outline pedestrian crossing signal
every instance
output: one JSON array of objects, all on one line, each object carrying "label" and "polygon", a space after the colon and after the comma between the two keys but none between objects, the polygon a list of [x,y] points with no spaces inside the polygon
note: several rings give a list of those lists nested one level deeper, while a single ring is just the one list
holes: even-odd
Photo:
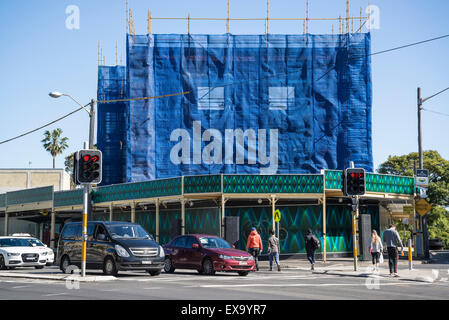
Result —
[{"label": "pedestrian crossing signal", "polygon": [[343,193],[347,196],[359,196],[365,194],[365,170],[358,168],[349,168],[344,171],[343,178],[344,178],[343,185]]},{"label": "pedestrian crossing signal", "polygon": [[79,150],[75,155],[75,166],[76,180],[77,184],[97,184],[101,183],[102,179],[102,155],[101,151],[97,150]]}]

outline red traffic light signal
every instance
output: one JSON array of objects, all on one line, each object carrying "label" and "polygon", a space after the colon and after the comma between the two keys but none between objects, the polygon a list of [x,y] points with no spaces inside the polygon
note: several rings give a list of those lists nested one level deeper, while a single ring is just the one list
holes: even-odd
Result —
[{"label": "red traffic light signal", "polygon": [[360,168],[347,168],[343,174],[344,178],[343,189],[343,193],[347,196],[357,196],[365,194],[365,170]]},{"label": "red traffic light signal", "polygon": [[75,156],[77,162],[75,170],[76,174],[76,180],[77,184],[99,184],[102,180],[102,155],[101,151],[97,150],[81,150],[76,153]]}]

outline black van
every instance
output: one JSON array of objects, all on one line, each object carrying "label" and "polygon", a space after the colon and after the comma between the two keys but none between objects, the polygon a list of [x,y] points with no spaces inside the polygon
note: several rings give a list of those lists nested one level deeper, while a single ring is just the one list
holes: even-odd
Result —
[{"label": "black van", "polygon": [[[102,269],[105,275],[116,275],[119,270],[145,270],[153,276],[159,275],[164,266],[165,253],[163,249],[140,225],[126,222],[112,222],[94,221],[87,224],[86,269]],[[61,270],[65,273],[70,273],[69,266],[74,265],[81,268],[82,244],[82,222],[66,223],[59,238],[57,253],[57,262]]]}]

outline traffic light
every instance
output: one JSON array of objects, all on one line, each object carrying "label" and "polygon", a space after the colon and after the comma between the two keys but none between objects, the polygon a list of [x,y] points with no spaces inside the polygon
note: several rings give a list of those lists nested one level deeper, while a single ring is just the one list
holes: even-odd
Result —
[{"label": "traffic light", "polygon": [[343,193],[347,196],[359,196],[365,194],[365,170],[358,168],[349,168],[344,171],[344,182],[343,187],[344,185]]},{"label": "traffic light", "polygon": [[358,201],[357,197],[353,196],[352,198],[351,196],[351,210],[352,212],[356,212],[359,204]]},{"label": "traffic light", "polygon": [[102,180],[102,155],[101,151],[97,150],[80,150],[75,155],[75,164],[76,180],[78,184],[99,184]]}]

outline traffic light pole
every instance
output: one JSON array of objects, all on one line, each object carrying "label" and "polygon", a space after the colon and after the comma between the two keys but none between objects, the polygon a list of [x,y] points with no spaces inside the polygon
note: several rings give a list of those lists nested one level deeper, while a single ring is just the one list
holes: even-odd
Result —
[{"label": "traffic light pole", "polygon": [[89,186],[88,184],[84,184],[83,189],[83,206],[82,227],[82,256],[81,263],[82,273],[82,277],[85,277],[86,273],[86,263],[87,241],[87,224],[88,208],[89,190]]},{"label": "traffic light pole", "polygon": [[354,271],[358,271],[358,251],[357,247],[358,243],[357,230],[357,223],[359,215],[359,198],[358,196],[354,196],[356,200],[357,205],[356,206],[356,210],[352,212],[352,223],[353,243],[353,251],[354,267]]},{"label": "traffic light pole", "polygon": [[[94,144],[95,114],[95,100],[91,98],[90,107],[90,111],[89,115],[90,117],[89,138],[89,149],[92,150],[94,149]],[[90,202],[91,197],[90,197],[92,189],[92,185],[88,185],[88,205],[87,209],[88,215],[89,220],[92,220],[92,209],[91,200]]]}]

